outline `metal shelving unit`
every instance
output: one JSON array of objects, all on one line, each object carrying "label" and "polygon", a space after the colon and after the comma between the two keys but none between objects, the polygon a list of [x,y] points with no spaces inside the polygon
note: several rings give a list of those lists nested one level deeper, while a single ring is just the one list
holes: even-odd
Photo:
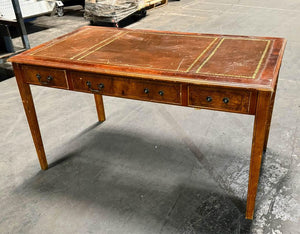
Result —
[{"label": "metal shelving unit", "polygon": [[[23,0],[7,0],[1,0],[0,7],[0,41],[1,45],[0,46],[0,64],[6,61],[7,58],[30,48],[30,46],[24,22],[24,18],[30,18],[51,12],[55,9],[56,6],[55,1],[51,1]],[[16,26],[19,30],[23,45],[23,48],[17,48],[13,45],[8,26]]]},{"label": "metal shelving unit", "polygon": [[0,36],[2,41],[4,42],[3,51],[0,51],[0,63],[2,63],[6,61],[6,59],[14,55],[30,48],[30,46],[25,26],[20,7],[19,2],[18,0],[12,0],[11,2],[13,6],[14,11],[17,24],[18,27],[21,35],[23,46],[23,48],[16,50],[15,49],[12,42],[7,24],[15,23],[11,20],[7,19],[0,19],[0,26],[2,30],[1,31]]}]

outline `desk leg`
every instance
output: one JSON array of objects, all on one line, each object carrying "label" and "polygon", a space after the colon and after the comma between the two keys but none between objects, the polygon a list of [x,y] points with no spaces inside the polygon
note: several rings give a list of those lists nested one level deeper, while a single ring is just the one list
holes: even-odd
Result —
[{"label": "desk leg", "polygon": [[263,152],[267,132],[270,107],[271,107],[271,92],[259,92],[258,97],[254,124],[253,135],[251,156],[249,174],[248,190],[247,201],[246,215],[246,219],[253,219],[253,215],[255,206],[255,201],[257,190],[258,184],[261,165],[261,160]]},{"label": "desk leg", "polygon": [[275,93],[273,93],[271,100],[270,107],[268,113],[267,121],[266,126],[266,131],[265,135],[266,135],[265,137],[263,151],[265,152],[267,148],[268,141],[270,128],[272,115],[274,103],[275,95]]},{"label": "desk leg", "polygon": [[278,78],[277,79],[274,91],[271,98],[270,108],[269,109],[267,122],[266,135],[264,143],[264,152],[266,151],[268,142],[270,128],[272,116],[273,110],[275,99],[276,92],[277,88]]},{"label": "desk leg", "polygon": [[102,95],[98,94],[94,94],[94,95],[96,106],[98,116],[98,120],[101,122],[105,121],[106,117],[105,119],[105,113],[103,101]]},{"label": "desk leg", "polygon": [[48,167],[48,165],[45,153],[41,135],[39,127],[35,109],[31,92],[29,84],[23,82],[22,74],[20,70],[17,65],[14,64],[14,70],[19,90],[25,112],[30,129],[36,150],[40,164],[42,170],[46,170]]}]

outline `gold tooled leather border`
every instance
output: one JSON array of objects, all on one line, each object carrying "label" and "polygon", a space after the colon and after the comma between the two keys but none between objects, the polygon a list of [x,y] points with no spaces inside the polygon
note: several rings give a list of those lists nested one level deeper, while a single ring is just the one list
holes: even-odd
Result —
[{"label": "gold tooled leather border", "polygon": [[[271,40],[260,39],[248,38],[239,38],[229,37],[226,37],[222,38],[216,47],[212,52],[204,61],[199,67],[196,71],[196,73],[201,74],[208,75],[221,76],[232,77],[243,78],[254,79],[256,76],[261,66],[267,52],[269,48],[271,41]],[[259,41],[263,41],[267,42],[264,50],[256,68],[252,76],[236,75],[228,74],[214,73],[206,72],[202,72],[200,71],[203,67],[213,56],[224,41],[225,40],[246,40]]]}]

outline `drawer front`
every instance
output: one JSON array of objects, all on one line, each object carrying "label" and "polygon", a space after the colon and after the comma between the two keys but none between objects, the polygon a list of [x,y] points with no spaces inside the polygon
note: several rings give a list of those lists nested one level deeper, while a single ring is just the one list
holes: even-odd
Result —
[{"label": "drawer front", "polygon": [[68,85],[67,78],[65,70],[56,69],[41,67],[33,66],[29,66],[25,65],[27,66],[22,66],[23,75],[26,82],[31,84],[47,86],[53,87],[60,88],[68,89]]},{"label": "drawer front", "polygon": [[93,74],[89,74],[73,72],[71,74],[73,86],[74,90],[101,94],[105,95],[136,99],[148,101],[167,103],[174,104],[181,104],[181,88],[180,84],[166,83],[167,82],[148,81],[140,80],[132,78],[124,78],[108,76]]},{"label": "drawer front", "polygon": [[251,92],[249,91],[238,90],[234,90],[219,88],[211,88],[201,87],[190,84],[188,92],[189,95],[188,100],[188,105],[190,106],[216,110],[233,112],[244,113],[249,113],[250,103]]}]

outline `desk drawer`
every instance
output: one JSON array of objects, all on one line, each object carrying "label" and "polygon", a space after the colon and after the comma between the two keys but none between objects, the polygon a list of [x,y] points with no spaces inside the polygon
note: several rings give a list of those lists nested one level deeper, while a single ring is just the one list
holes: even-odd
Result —
[{"label": "desk drawer", "polygon": [[31,66],[24,65],[22,68],[24,78],[27,83],[38,85],[48,86],[52,87],[68,89],[68,85],[67,78],[65,70],[56,69],[41,67],[35,66]]},{"label": "desk drawer", "polygon": [[210,109],[242,113],[249,113],[250,103],[251,92],[249,91],[238,90],[234,90],[219,88],[211,88],[201,87],[194,85],[190,85],[188,91],[189,95],[188,100],[188,105],[190,106],[203,108]]},{"label": "desk drawer", "polygon": [[101,94],[105,95],[136,99],[148,101],[159,102],[174,104],[181,104],[181,88],[180,84],[176,84],[164,82],[150,81],[140,80],[133,78],[122,78],[118,77],[108,76],[93,74],[89,74],[73,72],[71,74],[73,86],[74,90]]}]

